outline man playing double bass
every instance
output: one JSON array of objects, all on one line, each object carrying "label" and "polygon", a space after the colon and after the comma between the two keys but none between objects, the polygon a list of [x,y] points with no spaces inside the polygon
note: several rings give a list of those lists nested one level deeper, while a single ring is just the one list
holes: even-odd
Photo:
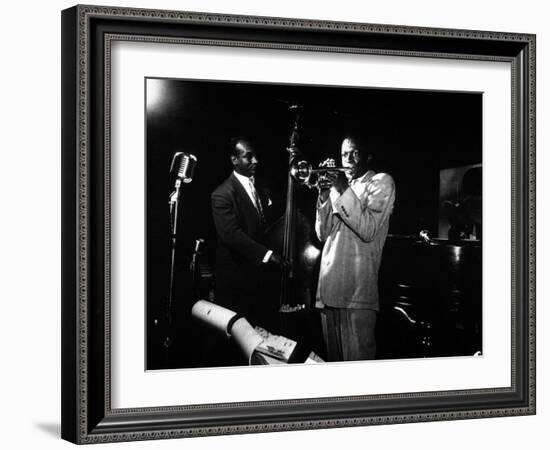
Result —
[{"label": "man playing double bass", "polygon": [[[375,332],[376,319],[379,308],[378,285],[378,273],[381,262],[382,251],[388,232],[389,221],[395,198],[395,184],[390,175],[369,170],[371,156],[368,149],[356,137],[348,136],[343,141],[341,147],[341,160],[346,172],[327,172],[326,177],[330,185],[320,185],[317,204],[315,229],[318,237],[324,244],[322,253],[316,306],[320,308],[324,338],[329,361],[344,361],[374,359],[376,351]],[[334,159],[327,159],[320,166],[325,167],[335,166]]]}]

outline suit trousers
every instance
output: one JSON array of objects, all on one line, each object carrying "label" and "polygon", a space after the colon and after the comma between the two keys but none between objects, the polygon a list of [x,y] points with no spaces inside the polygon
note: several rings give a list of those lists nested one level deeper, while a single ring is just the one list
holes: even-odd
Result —
[{"label": "suit trousers", "polygon": [[328,361],[353,361],[374,359],[376,354],[375,328],[377,315],[377,311],[370,309],[355,309],[326,307],[320,310],[324,341],[326,346]]}]

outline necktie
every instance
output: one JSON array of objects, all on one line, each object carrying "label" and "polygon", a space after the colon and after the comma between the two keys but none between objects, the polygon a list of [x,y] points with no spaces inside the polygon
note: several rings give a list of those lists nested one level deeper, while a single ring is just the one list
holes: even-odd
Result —
[{"label": "necktie", "polygon": [[260,202],[254,185],[254,181],[253,176],[249,178],[250,187],[254,201],[256,209],[257,209],[261,222],[264,222],[264,219],[263,210]]}]

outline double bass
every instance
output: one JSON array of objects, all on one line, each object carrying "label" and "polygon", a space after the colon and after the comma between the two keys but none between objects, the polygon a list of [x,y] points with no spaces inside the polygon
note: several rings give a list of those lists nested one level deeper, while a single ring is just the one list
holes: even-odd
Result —
[{"label": "double bass", "polygon": [[[303,108],[298,105],[292,105],[289,110],[293,115],[293,123],[287,148],[288,158],[287,192],[285,214],[267,231],[267,242],[274,248],[279,249],[286,263],[281,270],[279,301],[280,333],[298,342],[297,352],[295,360],[303,362],[311,350],[323,357],[324,349],[319,316],[315,309],[315,298],[320,264],[321,246],[315,235],[314,227],[311,222],[298,206],[296,196],[297,183],[292,174],[291,169],[301,157],[301,153],[299,149],[300,127]],[[306,206],[314,211],[315,203]]]}]

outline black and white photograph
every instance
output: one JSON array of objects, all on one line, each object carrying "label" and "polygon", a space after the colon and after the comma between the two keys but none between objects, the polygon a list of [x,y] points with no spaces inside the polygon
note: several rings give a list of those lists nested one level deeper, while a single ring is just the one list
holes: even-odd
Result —
[{"label": "black and white photograph", "polygon": [[483,355],[482,290],[483,92],[402,89],[159,78],[144,79],[145,131],[146,324],[146,370],[202,368],[281,364],[312,364],[412,358],[478,357]]}]

